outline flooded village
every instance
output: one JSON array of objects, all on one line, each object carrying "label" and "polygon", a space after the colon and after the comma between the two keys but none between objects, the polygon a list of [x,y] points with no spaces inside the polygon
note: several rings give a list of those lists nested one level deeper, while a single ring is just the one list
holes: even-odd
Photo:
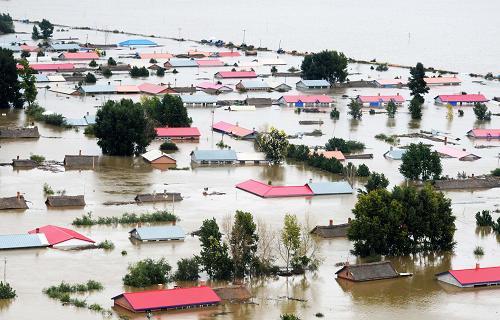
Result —
[{"label": "flooded village", "polygon": [[385,319],[500,318],[500,69],[489,61],[460,64],[456,69],[438,60],[434,66],[416,58],[395,60],[362,59],[328,46],[291,48],[285,44],[268,47],[249,35],[250,26],[241,29],[242,40],[223,34],[196,39],[181,28],[164,32],[125,25],[119,29],[95,22],[89,16],[75,17],[75,23],[49,15],[35,19],[8,1],[0,16],[0,319]]}]

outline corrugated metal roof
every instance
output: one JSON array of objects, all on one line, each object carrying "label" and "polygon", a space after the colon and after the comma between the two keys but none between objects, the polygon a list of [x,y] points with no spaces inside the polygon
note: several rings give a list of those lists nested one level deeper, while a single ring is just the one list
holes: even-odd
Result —
[{"label": "corrugated metal roof", "polygon": [[0,235],[0,250],[15,249],[27,248],[44,247],[48,246],[49,244],[44,234],[11,234],[9,235]]},{"label": "corrugated metal roof", "polygon": [[63,43],[65,44],[60,43],[56,43],[51,45],[52,50],[59,51],[63,51],[78,50],[80,49],[80,45],[73,43]]},{"label": "corrugated metal roof", "polygon": [[250,152],[239,152],[235,155],[237,155],[237,160],[240,161],[266,161],[266,157],[264,153]]},{"label": "corrugated metal roof", "polygon": [[84,115],[85,121],[86,119],[87,124],[91,125],[96,123],[96,116],[94,115],[86,115],[85,117]]},{"label": "corrugated metal roof", "polygon": [[352,194],[353,190],[349,183],[345,181],[341,181],[337,182],[324,182],[308,183],[309,188],[313,191],[314,195],[320,195],[343,194]]},{"label": "corrugated metal roof", "polygon": [[37,82],[49,82],[49,80],[48,76],[41,74],[34,74],[35,80]]},{"label": "corrugated metal roof", "polygon": [[165,67],[168,63],[172,67],[197,67],[198,65],[196,61],[191,59],[172,58],[165,62]]},{"label": "corrugated metal roof", "polygon": [[158,137],[169,137],[173,138],[180,137],[198,137],[201,135],[198,128],[196,127],[176,127],[172,128],[155,128]]},{"label": "corrugated metal roof", "polygon": [[476,284],[495,283],[500,281],[500,266],[494,266],[496,267],[480,268],[480,267],[473,269],[450,270],[449,273],[463,285],[472,284]]},{"label": "corrugated metal roof", "polygon": [[173,159],[173,158],[159,150],[151,150],[147,152],[141,155],[141,156],[149,162],[151,162],[163,156]]},{"label": "corrugated metal roof", "polygon": [[164,240],[181,239],[185,239],[185,232],[181,227],[177,226],[156,226],[152,227],[141,227],[135,228],[128,233],[134,234],[137,233],[138,239],[141,240]]},{"label": "corrugated metal roof", "polygon": [[237,156],[235,151],[231,150],[195,150],[192,152],[193,158],[193,160],[198,161],[235,161],[237,160]]},{"label": "corrugated metal roof", "polygon": [[264,90],[271,89],[271,88],[268,83],[264,81],[254,80],[242,80],[240,82],[243,87],[247,89],[266,89]]},{"label": "corrugated metal roof", "polygon": [[69,118],[65,118],[66,123],[71,126],[87,126],[88,124],[85,118],[78,118],[74,119]]},{"label": "corrugated metal roof", "polygon": [[84,86],[81,86],[80,89],[83,92],[88,94],[89,93],[112,93],[116,92],[116,86],[110,85],[88,85]]},{"label": "corrugated metal roof", "polygon": [[27,233],[32,234],[44,234],[48,241],[49,245],[54,245],[62,243],[70,240],[75,239],[81,240],[90,243],[94,243],[94,241],[84,236],[77,232],[70,229],[65,228],[51,225],[47,225],[30,231]]},{"label": "corrugated metal roof", "polygon": [[67,80],[61,75],[48,75],[47,77],[49,82],[64,82]]},{"label": "corrugated metal roof", "polygon": [[435,97],[435,99],[439,98],[442,102],[486,102],[489,100],[482,94],[456,94],[454,95],[440,95]]},{"label": "corrugated metal roof", "polygon": [[308,87],[326,87],[330,86],[330,83],[328,81],[324,80],[302,80],[297,83],[297,84],[300,83]]},{"label": "corrugated metal roof", "polygon": [[186,95],[182,95],[180,96],[182,100],[183,103],[195,103],[193,104],[202,103],[216,103],[217,99],[213,96],[207,94],[201,93],[197,93],[199,94]]}]

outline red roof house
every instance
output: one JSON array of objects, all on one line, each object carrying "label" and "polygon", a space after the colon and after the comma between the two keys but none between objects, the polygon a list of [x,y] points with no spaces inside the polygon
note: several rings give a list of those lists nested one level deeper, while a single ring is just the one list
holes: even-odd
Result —
[{"label": "red roof house", "polygon": [[94,60],[99,59],[99,55],[95,52],[65,52],[61,54],[60,53],[59,58],[62,60]]},{"label": "red roof house", "polygon": [[405,100],[403,96],[399,95],[399,93],[395,95],[383,95],[365,96],[359,95],[356,100],[364,106],[369,107],[381,107],[385,106],[391,101],[392,101],[397,105],[401,105],[403,104]]},{"label": "red roof house", "polygon": [[428,86],[436,86],[455,85],[459,85],[461,84],[461,80],[459,78],[455,77],[426,77],[428,78],[424,78],[424,80]]},{"label": "red roof house", "polygon": [[229,51],[227,52],[214,52],[213,55],[215,55],[219,57],[238,57],[242,55],[239,52],[235,51]]},{"label": "red roof house", "polygon": [[224,62],[218,59],[211,59],[209,60],[196,60],[196,64],[197,63],[199,67],[220,67],[224,66]]},{"label": "red roof house", "polygon": [[117,86],[116,87],[116,92],[120,94],[131,94],[140,93],[141,91],[138,86],[134,85],[119,85]]},{"label": "red roof house", "polygon": [[467,132],[467,136],[480,139],[500,139],[500,129],[483,129],[477,128],[471,130]]},{"label": "red roof house", "polygon": [[264,198],[281,197],[308,196],[313,196],[314,194],[312,190],[307,185],[301,186],[272,186],[252,179],[243,182],[236,185],[236,188],[240,189],[253,194]]},{"label": "red roof house", "polygon": [[291,107],[329,107],[333,104],[333,100],[330,96],[324,95],[285,95],[278,99],[278,104],[285,105]]},{"label": "red roof house", "polygon": [[91,239],[84,236],[77,232],[70,229],[65,228],[51,225],[47,225],[42,227],[37,228],[28,232],[30,234],[35,234],[40,233],[44,234],[48,241],[50,247],[76,247],[93,245],[96,242]]},{"label": "red roof house", "polygon": [[446,283],[462,288],[482,287],[487,286],[500,285],[500,266],[493,267],[481,268],[479,264],[476,264],[476,268],[470,269],[450,270],[442,273],[436,274],[437,280]]},{"label": "red roof house", "polygon": [[319,150],[316,152],[320,155],[323,155],[325,158],[330,159],[334,158],[340,161],[345,161],[346,159],[344,155],[341,151],[333,151]]},{"label": "red roof house", "polygon": [[221,71],[215,74],[215,78],[227,79],[240,78],[257,78],[257,74],[253,71]]},{"label": "red roof house", "polygon": [[439,95],[435,97],[435,100],[436,104],[440,104],[461,105],[466,104],[483,103],[489,101],[483,94],[455,94],[453,95]]},{"label": "red roof house", "polygon": [[158,138],[166,138],[174,140],[199,140],[200,134],[198,128],[194,127],[181,127],[177,128],[155,128],[156,132]]},{"label": "red roof house", "polygon": [[155,290],[136,292],[124,293],[112,298],[115,306],[121,307],[133,312],[144,312],[158,310],[166,310],[192,308],[210,306],[220,303],[221,299],[211,288],[204,286],[199,287],[181,288],[162,290]]},{"label": "red roof house", "polygon": [[167,86],[148,83],[145,83],[138,85],[139,90],[143,93],[154,95],[157,95],[171,93],[176,93],[175,90],[174,90]]},{"label": "red roof house", "polygon": [[[70,63],[32,63],[34,64],[30,64],[30,69],[31,68],[36,71],[67,71],[74,70],[75,68],[74,64]],[[22,65],[17,65],[17,68],[20,69],[22,68]]]},{"label": "red roof house", "polygon": [[235,137],[243,139],[252,139],[256,138],[257,131],[248,129],[222,121],[219,121],[212,126],[213,131],[214,131],[234,136]]}]

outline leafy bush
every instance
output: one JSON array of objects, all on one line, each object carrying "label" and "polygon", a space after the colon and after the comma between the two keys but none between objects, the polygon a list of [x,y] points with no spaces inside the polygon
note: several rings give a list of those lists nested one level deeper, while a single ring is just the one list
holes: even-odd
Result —
[{"label": "leafy bush", "polygon": [[339,119],[340,115],[340,112],[335,108],[331,110],[330,114],[330,118],[333,119]]},{"label": "leafy bush", "polygon": [[483,210],[482,212],[478,212],[475,214],[476,224],[478,226],[484,227],[487,226],[493,226],[494,222],[489,210]]},{"label": "leafy bush", "polygon": [[473,252],[475,254],[473,255],[479,256],[483,256],[484,254],[484,249],[482,247],[478,246],[476,246]]},{"label": "leafy bush", "polygon": [[280,316],[280,320],[302,320],[299,317],[293,314],[281,314]]},{"label": "leafy bush", "polygon": [[386,63],[381,63],[383,64],[378,64],[376,68],[374,69],[377,71],[388,71],[389,67],[388,69],[388,64]]},{"label": "leafy bush", "polygon": [[341,138],[338,138],[334,137],[330,139],[329,139],[327,143],[325,145],[325,149],[328,151],[340,150],[343,153],[349,153],[357,151],[361,151],[364,150],[365,146],[363,143],[357,141],[349,140],[347,141]]},{"label": "leafy bush", "polygon": [[45,161],[45,157],[40,155],[33,154],[30,156],[30,160],[34,161],[38,164],[40,164],[44,162]]},{"label": "leafy bush", "polygon": [[43,187],[43,191],[45,195],[53,195],[54,193],[53,188],[52,190],[51,186],[46,183],[44,183]]},{"label": "leafy bush", "polygon": [[370,175],[370,171],[368,167],[364,164],[360,164],[356,171],[357,176],[364,177],[368,177]]},{"label": "leafy bush", "polygon": [[126,213],[119,217],[99,217],[94,219],[90,212],[80,218],[75,218],[72,223],[73,225],[80,226],[105,225],[130,224],[144,223],[167,222],[172,222],[178,220],[177,216],[167,211],[158,211],[151,213],[146,213],[139,215],[134,214]]},{"label": "leafy bush", "polygon": [[177,145],[173,142],[165,141],[167,142],[163,142],[160,146],[160,150],[165,151],[177,151],[178,149]]},{"label": "leafy bush", "polygon": [[86,74],[84,82],[90,84],[94,84],[98,81],[97,80],[94,74],[93,74],[89,72],[89,73]]},{"label": "leafy bush", "polygon": [[5,283],[0,281],[0,300],[3,299],[12,299],[16,297],[16,291],[11,287],[9,283],[5,282]]},{"label": "leafy bush", "polygon": [[149,75],[149,71],[144,67],[138,68],[137,66],[133,66],[129,73],[131,77],[148,77]]},{"label": "leafy bush", "polygon": [[500,177],[500,168],[497,168],[491,171],[491,175],[495,176]]},{"label": "leafy bush", "polygon": [[108,60],[108,65],[111,66],[116,66],[117,64],[117,62],[111,57],[109,57]]},{"label": "leafy bush", "polygon": [[123,277],[123,281],[125,285],[136,287],[145,287],[158,284],[167,284],[170,280],[170,274],[171,268],[167,261],[163,258],[155,261],[155,260],[149,258],[144,260],[139,261],[129,266],[128,269],[129,272]]},{"label": "leafy bush", "polygon": [[174,275],[174,279],[177,281],[196,281],[199,277],[199,264],[196,258],[194,257],[192,258],[185,258],[177,261],[177,269]]},{"label": "leafy bush", "polygon": [[95,68],[96,66],[97,68],[97,64],[95,60],[93,60],[89,63],[89,67]]},{"label": "leafy bush", "polygon": [[156,71],[156,75],[159,77],[163,77],[165,74],[165,70],[164,68],[160,68]]},{"label": "leafy bush", "polygon": [[85,127],[84,131],[84,135],[94,136],[95,134],[95,124],[91,124],[93,125],[87,125],[89,126]]},{"label": "leafy bush", "polygon": [[63,127],[67,126],[66,120],[62,114],[47,114],[49,115],[45,115],[43,119],[45,123],[56,126]]},{"label": "leafy bush", "polygon": [[477,120],[483,121],[484,120],[488,121],[491,120],[491,116],[492,114],[490,110],[489,112],[487,106],[483,103],[475,103],[473,109],[474,112],[476,116]]},{"label": "leafy bush", "polygon": [[112,250],[116,247],[115,246],[113,242],[109,240],[105,240],[105,241],[99,243],[96,247],[99,248],[106,250]]},{"label": "leafy bush", "polygon": [[103,68],[102,73],[103,76],[107,78],[111,77],[113,74],[111,70],[109,69],[111,68]]},{"label": "leafy bush", "polygon": [[76,307],[83,308],[87,306],[86,301],[75,298],[71,298],[69,294],[76,293],[82,293],[86,292],[99,291],[103,290],[103,285],[99,282],[93,280],[89,280],[85,283],[77,284],[70,284],[63,281],[59,285],[50,287],[42,290],[43,292],[51,298],[58,300],[63,303],[75,306]]},{"label": "leafy bush", "polygon": [[388,136],[383,133],[375,135],[375,137],[376,139],[384,141],[390,144],[396,144],[398,141],[398,139],[396,135],[392,135]]}]

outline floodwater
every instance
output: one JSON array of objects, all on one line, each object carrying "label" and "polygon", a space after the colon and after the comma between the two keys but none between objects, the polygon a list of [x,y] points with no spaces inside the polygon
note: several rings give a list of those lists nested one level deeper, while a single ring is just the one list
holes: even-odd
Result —
[{"label": "floodwater", "polygon": [[[233,185],[250,178],[281,184],[303,184],[309,180],[324,181],[339,179],[332,175],[299,165],[195,168],[185,171],[163,171],[152,168],[139,158],[103,157],[103,163],[95,170],[53,172],[40,170],[14,170],[9,166],[0,166],[0,196],[11,196],[20,190],[30,202],[28,211],[1,211],[0,234],[22,233],[47,223],[68,227],[73,219],[89,212],[96,216],[113,216],[128,212],[142,213],[160,209],[173,210],[182,220],[178,223],[188,232],[198,229],[203,219],[215,217],[219,222],[238,209],[251,211],[257,220],[264,221],[272,229],[279,230],[285,213],[292,213],[312,225],[328,223],[329,218],[340,224],[352,216],[351,211],[356,201],[355,195],[281,199],[262,199],[235,189]],[[434,275],[447,269],[473,267],[477,260],[473,254],[474,246],[481,245],[486,252],[480,263],[486,267],[500,264],[500,241],[492,234],[484,234],[476,230],[474,215],[477,210],[498,208],[500,197],[497,189],[477,191],[447,192],[453,203],[453,211],[457,218],[456,247],[454,252],[438,256],[417,256],[391,259],[399,271],[415,273],[413,277],[359,284],[348,283],[335,280],[336,262],[357,261],[348,251],[353,247],[346,239],[320,240],[320,252],[323,262],[318,272],[292,278],[258,281],[250,284],[255,304],[243,305],[231,304],[200,311],[155,314],[155,319],[206,319],[218,314],[216,319],[278,319],[280,313],[295,312],[304,319],[313,319],[317,312],[323,313],[326,319],[440,319],[447,317],[458,319],[499,319],[499,289],[457,290],[436,283]],[[392,186],[404,182],[398,171],[399,162],[386,160],[382,155],[390,146],[373,138],[376,133],[394,134],[436,129],[458,138],[459,146],[483,157],[475,162],[463,162],[453,159],[443,159],[444,174],[455,176],[460,170],[470,174],[482,174],[499,166],[498,148],[473,148],[478,145],[499,146],[499,141],[473,141],[464,136],[471,127],[500,127],[500,119],[496,117],[488,124],[477,123],[471,107],[462,107],[466,114],[459,118],[456,109],[451,120],[446,118],[447,108],[434,105],[432,98],[440,93],[469,92],[484,92],[488,98],[500,95],[500,82],[475,83],[465,74],[459,74],[465,83],[459,87],[433,88],[427,96],[423,120],[416,123],[411,121],[405,105],[391,121],[384,114],[370,115],[366,113],[361,121],[351,121],[347,115],[347,101],[342,95],[355,96],[359,94],[393,93],[398,92],[408,98],[408,89],[340,89],[329,92],[336,100],[342,117],[337,121],[330,120],[328,114],[297,114],[291,109],[272,107],[250,112],[230,112],[222,110],[190,109],[189,113],[202,135],[200,143],[179,143],[180,150],[173,154],[181,168],[190,165],[189,153],[195,149],[211,149],[222,137],[209,131],[212,121],[238,122],[242,126],[262,130],[274,125],[290,134],[321,128],[323,137],[309,137],[293,142],[320,146],[333,136],[363,141],[374,158],[370,160],[353,160],[354,164],[366,163],[372,171],[383,172],[390,180]],[[178,259],[191,256],[199,251],[199,239],[188,236],[184,242],[143,244],[137,245],[130,242],[127,232],[134,226],[94,226],[77,230],[99,242],[108,239],[117,247],[111,251],[18,250],[0,253],[7,259],[7,279],[17,291],[18,297],[10,303],[0,303],[0,319],[102,319],[101,314],[65,306],[42,295],[42,289],[61,281],[78,282],[94,279],[103,283],[104,291],[88,295],[87,302],[100,304],[108,308],[112,306],[111,297],[125,291],[121,278],[126,272],[127,265],[140,259],[166,257],[173,267]],[[44,155],[48,160],[62,161],[65,154],[101,154],[95,140],[83,136],[83,130],[62,130],[39,124],[40,140],[1,140],[0,163],[9,162],[19,154],[23,159],[32,153]],[[73,97],[60,95],[41,89],[38,98],[40,104],[48,110],[61,113],[69,118],[78,118],[88,113],[95,114],[97,105],[119,96]],[[88,205],[83,209],[47,210],[41,186],[46,182],[55,190],[66,190],[67,195],[84,194]],[[164,190],[183,193],[184,201],[173,204],[104,206],[105,201],[129,201],[138,193]],[[211,79],[217,68],[181,71],[178,75],[168,74],[161,81],[186,86],[206,78]],[[408,77],[408,70],[392,68],[386,73],[375,72],[366,65],[349,65],[350,79],[389,78],[398,75]],[[0,126],[22,124],[26,121],[22,112],[14,109],[0,118]],[[195,48],[191,42],[179,43],[166,40],[158,40],[166,51],[177,53]],[[253,143],[224,137],[224,142],[237,151],[253,151]],[[300,65],[299,57],[282,56],[289,66],[279,66],[279,71]],[[298,126],[298,120],[323,119],[323,126]],[[87,32],[73,30],[65,33],[56,33],[55,37],[76,36],[83,40]],[[144,81],[128,79],[125,75],[116,75],[108,81],[122,80],[123,84]],[[202,196],[203,187],[227,194],[216,196]],[[89,40],[99,42],[105,37],[102,33],[88,32]],[[108,42],[122,41],[127,36],[111,34]],[[493,113],[500,112],[499,104],[491,101],[488,105]],[[111,50],[107,56],[128,53],[128,50]],[[230,93],[227,98],[244,98],[247,94]],[[417,139],[402,139],[400,145],[421,141]],[[257,73],[269,72],[270,67],[257,67]],[[17,25],[18,29],[29,31],[30,25]],[[251,61],[253,57],[242,57],[234,60]],[[297,79],[280,79],[294,85]],[[149,148],[157,148],[161,142],[154,141]],[[148,62],[122,59],[135,64]],[[307,301],[286,300],[286,296]],[[138,101],[138,95],[125,96]],[[272,53],[264,53],[262,57],[273,57]],[[129,252],[125,257],[119,253],[123,250]],[[154,76],[146,81],[157,82]],[[249,97],[263,94],[249,93]]]},{"label": "floodwater", "polygon": [[500,2],[489,0],[463,1],[445,0],[438,1],[426,0],[415,2],[393,0],[375,1],[326,0],[300,1],[274,0],[239,1],[221,0],[216,2],[189,0],[149,0],[140,2],[129,0],[91,0],[76,2],[69,5],[65,0],[39,0],[34,6],[32,0],[3,0],[2,9],[17,18],[47,19],[62,24],[94,27],[177,37],[180,33],[182,37],[199,40],[214,37],[237,43],[244,42],[271,48],[276,50],[280,42],[284,48],[302,51],[315,51],[323,49],[335,49],[343,51],[349,56],[360,59],[370,60],[375,58],[401,64],[412,64],[419,60],[426,65],[465,72],[499,73],[500,46],[498,42],[500,23],[497,14],[500,10]]}]

